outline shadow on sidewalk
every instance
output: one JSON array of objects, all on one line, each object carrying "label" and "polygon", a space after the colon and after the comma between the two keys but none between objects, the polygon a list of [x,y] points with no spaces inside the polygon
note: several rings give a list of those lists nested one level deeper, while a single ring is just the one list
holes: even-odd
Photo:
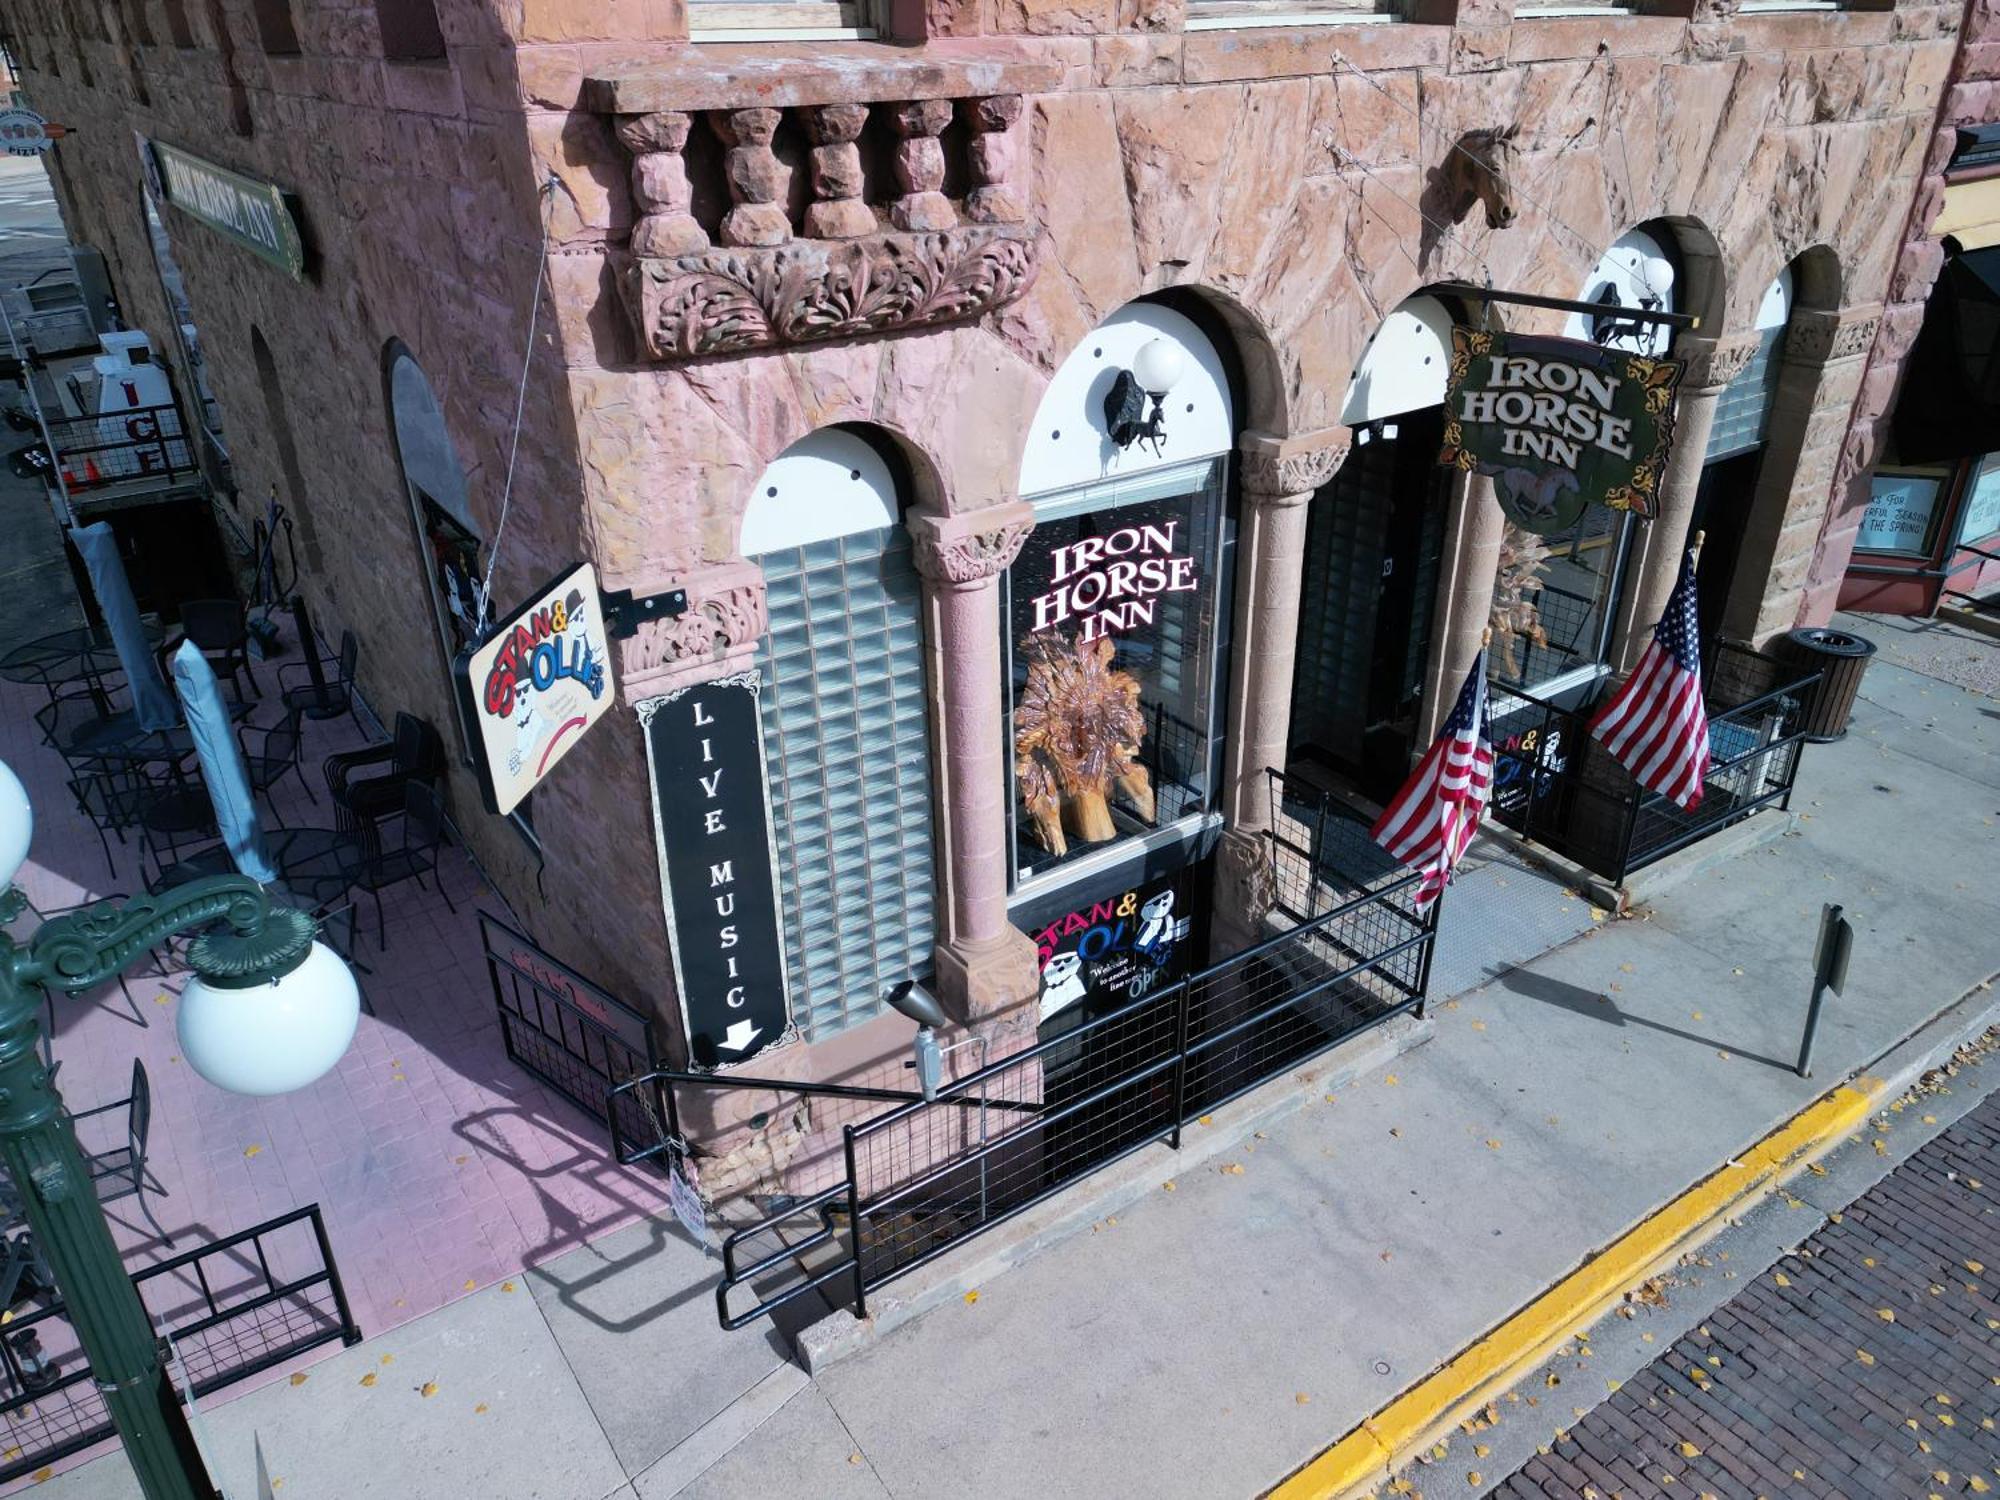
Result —
[{"label": "shadow on sidewalk", "polygon": [[[1539,1001],[1573,1013],[1616,1026],[1637,1026],[1689,1041],[1706,1048],[1716,1046],[1715,1039],[1622,1011],[1610,996],[1566,981],[1538,974],[1525,968],[1515,968],[1494,976],[1501,987],[1514,994]],[[1791,1072],[1792,1063],[1731,1047],[1731,1055]]]}]

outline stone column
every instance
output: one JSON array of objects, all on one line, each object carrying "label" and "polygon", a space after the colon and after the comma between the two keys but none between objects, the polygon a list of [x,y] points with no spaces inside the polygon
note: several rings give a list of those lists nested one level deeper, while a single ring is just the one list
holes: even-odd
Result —
[{"label": "stone column", "polygon": [[721,236],[724,245],[749,247],[782,245],[792,239],[791,228],[785,205],[785,169],[772,150],[772,141],[782,113],[776,108],[751,108],[715,112],[709,118],[726,147],[725,172],[734,204],[722,221]]},{"label": "stone column", "polygon": [[854,238],[875,232],[876,218],[863,201],[863,173],[857,141],[866,123],[868,110],[865,104],[848,103],[812,107],[804,111],[804,122],[813,146],[811,154],[811,185],[816,200],[807,208],[804,227],[807,237],[830,239]]},{"label": "stone column", "polygon": [[1286,759],[1309,501],[1333,476],[1349,450],[1351,431],[1343,425],[1288,439],[1250,431],[1240,440],[1240,512],[1224,781],[1219,802],[1227,822],[1218,847],[1213,957],[1239,950],[1252,942],[1273,901],[1269,847],[1262,835],[1271,826],[1267,767],[1282,768]]},{"label": "stone column", "polygon": [[1506,521],[1488,476],[1466,472],[1454,486],[1447,525],[1445,553],[1433,616],[1433,643],[1426,669],[1424,703],[1419,717],[1417,743],[1420,749],[1427,748],[1438,732],[1480,650],[1492,612],[1494,591]]},{"label": "stone column", "polygon": [[1610,661],[1615,672],[1627,671],[1642,653],[1676,583],[1681,559],[1689,539],[1690,526],[1719,396],[1755,355],[1757,336],[1753,333],[1720,338],[1683,334],[1674,351],[1685,363],[1668,461],[1660,485],[1657,515],[1641,527],[1626,563],[1627,586],[1621,599]]},{"label": "stone column", "polygon": [[901,230],[934,231],[950,228],[957,220],[953,209],[941,191],[945,176],[945,162],[940,135],[952,118],[953,106],[949,99],[928,99],[894,106],[893,121],[901,139],[895,151],[895,175],[902,194],[892,208],[892,219]]},{"label": "stone column", "polygon": [[1026,185],[1019,181],[1024,157],[1015,128],[1022,115],[1022,101],[1019,95],[1002,95],[969,101],[968,120],[973,132],[968,158],[973,185],[966,199],[966,218],[978,223],[1018,223],[1027,219]]},{"label": "stone column", "polygon": [[691,116],[676,111],[621,117],[617,127],[620,140],[633,156],[630,181],[638,215],[629,241],[634,255],[665,258],[709,249],[709,237],[689,211],[692,191],[682,153],[692,124]]},{"label": "stone column", "polygon": [[1014,559],[1035,523],[1031,506],[1015,501],[952,515],[917,509],[907,515],[917,569],[925,581],[926,643],[930,657],[941,838],[938,866],[943,901],[937,954],[937,991],[956,1019],[969,1026],[1027,1006],[1022,1024],[1032,1033],[1040,974],[1035,944],[1007,919],[1009,778],[1002,712],[1003,694],[999,575]]}]

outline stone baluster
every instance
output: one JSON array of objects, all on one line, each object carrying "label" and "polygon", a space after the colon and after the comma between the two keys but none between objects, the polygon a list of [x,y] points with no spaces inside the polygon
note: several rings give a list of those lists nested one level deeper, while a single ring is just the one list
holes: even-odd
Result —
[{"label": "stone baluster", "polygon": [[1215,911],[1215,953],[1234,952],[1252,943],[1273,899],[1270,850],[1263,835],[1270,825],[1270,802],[1265,771],[1284,765],[1288,739],[1309,502],[1344,462],[1352,435],[1346,427],[1334,427],[1290,440],[1253,432],[1242,437],[1240,479],[1242,510],[1238,544],[1234,637],[1242,668],[1232,673],[1222,806],[1227,822],[1219,847]]},{"label": "stone baluster", "polygon": [[1670,450],[1657,497],[1657,512],[1635,540],[1612,653],[1612,666],[1623,673],[1642,655],[1678,578],[1719,398],[1732,380],[1744,370],[1758,346],[1755,333],[1722,339],[1683,333],[1674,353],[1687,364],[1678,397]]},{"label": "stone baluster", "polygon": [[783,245],[793,237],[785,205],[786,171],[772,149],[772,140],[782,116],[777,108],[749,108],[715,112],[709,118],[726,147],[725,173],[734,204],[725,217],[720,230],[724,245],[751,247]]},{"label": "stone baluster", "polygon": [[683,153],[692,122],[691,116],[676,111],[621,117],[617,128],[620,140],[632,155],[631,184],[638,215],[631,234],[631,250],[640,256],[665,257],[694,253],[710,248],[708,236],[689,211],[692,193]]},{"label": "stone baluster", "polygon": [[935,732],[943,847],[937,862],[944,900],[936,969],[939,994],[957,1018],[969,1024],[1024,1005],[1030,1007],[1024,1023],[1032,1031],[1040,977],[1035,945],[1008,921],[1009,775],[1000,703],[1004,691],[999,579],[1034,527],[1033,508],[1019,501],[950,515],[917,509],[907,515],[917,569],[925,581],[926,642],[939,701]]},{"label": "stone baluster", "polygon": [[931,98],[895,106],[892,119],[901,138],[895,152],[895,175],[902,194],[893,207],[892,217],[897,227],[911,231],[939,231],[954,226],[956,214],[941,190],[945,179],[945,162],[940,135],[952,118],[953,108],[950,100]]},{"label": "stone baluster", "polygon": [[847,103],[812,107],[804,111],[804,123],[813,145],[811,153],[811,184],[815,200],[807,209],[804,226],[807,237],[827,239],[855,238],[872,232],[878,227],[874,216],[862,200],[863,176],[857,140],[867,121],[867,105]]},{"label": "stone baluster", "polygon": [[968,117],[973,133],[968,153],[972,188],[966,199],[966,218],[979,223],[1020,223],[1027,218],[1026,194],[1019,178],[1023,156],[1016,127],[1022,115],[1022,101],[1019,95],[998,95],[970,101]]}]

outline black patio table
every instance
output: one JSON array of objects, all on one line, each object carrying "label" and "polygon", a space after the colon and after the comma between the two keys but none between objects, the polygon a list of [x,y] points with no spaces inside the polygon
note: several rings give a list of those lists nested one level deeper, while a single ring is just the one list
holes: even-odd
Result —
[{"label": "black patio table", "polygon": [[[48,686],[78,678],[86,679],[100,692],[103,675],[123,669],[114,644],[106,633],[89,627],[77,627],[32,640],[0,656],[0,678],[19,683]],[[144,632],[149,646],[157,647],[166,635],[163,629],[147,625]]]},{"label": "black patio table", "polygon": [[[183,761],[194,752],[193,736],[184,723],[151,732],[141,727],[134,711],[127,709],[78,724],[62,747],[66,755],[116,757],[133,761]],[[225,706],[232,720],[247,716],[251,706],[225,700]]]},{"label": "black patio table", "polygon": [[[355,846],[352,836],[330,827],[269,828],[264,831],[264,847],[286,887],[316,910],[339,900],[350,889]],[[162,871],[155,884],[160,891],[206,876],[231,872],[235,868],[227,847],[219,841],[200,850]]]}]

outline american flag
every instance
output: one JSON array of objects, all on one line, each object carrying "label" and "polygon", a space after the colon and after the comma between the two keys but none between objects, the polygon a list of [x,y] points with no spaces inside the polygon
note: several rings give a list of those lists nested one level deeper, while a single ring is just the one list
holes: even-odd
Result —
[{"label": "american flag", "polygon": [[1420,912],[1438,898],[1477,828],[1489,800],[1494,768],[1486,685],[1486,652],[1482,649],[1472,666],[1452,712],[1419,765],[1370,830],[1372,837],[1394,857],[1422,873],[1415,900]]},{"label": "american flag", "polygon": [[1710,761],[1710,739],[1700,677],[1694,552],[1689,551],[1651,643],[1627,681],[1591,722],[1591,732],[1642,786],[1661,792],[1685,810],[1699,806]]}]

